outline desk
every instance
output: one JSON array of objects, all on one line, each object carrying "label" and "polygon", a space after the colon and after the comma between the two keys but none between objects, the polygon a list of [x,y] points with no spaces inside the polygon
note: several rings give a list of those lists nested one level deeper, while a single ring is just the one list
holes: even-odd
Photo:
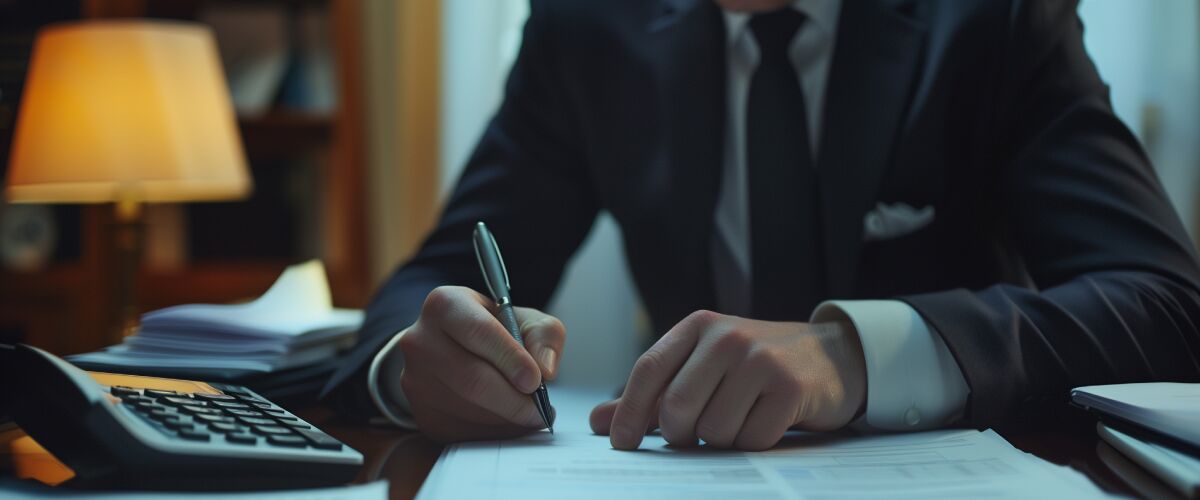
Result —
[{"label": "desk", "polygon": [[[388,427],[351,424],[342,421],[330,410],[321,405],[295,410],[298,415],[363,453],[365,465],[354,482],[366,482],[386,478],[390,484],[390,498],[395,499],[407,499],[415,496],[440,454],[443,447],[419,433]],[[1098,438],[1090,432],[1073,433],[1033,432],[1004,436],[1017,447],[1056,464],[1069,466],[1083,473],[1103,489],[1111,493],[1134,496],[1140,495],[1101,460],[1097,450]],[[0,477],[10,477],[13,473],[5,463],[0,469]]]},{"label": "desk", "polygon": [[[418,433],[385,427],[354,425],[341,422],[326,408],[315,407],[297,411],[300,416],[363,453],[365,465],[356,482],[386,478],[390,483],[390,498],[395,499],[409,499],[415,495],[440,454],[442,447]],[[1092,432],[1073,434],[1042,432],[1005,436],[1016,447],[1056,464],[1069,466],[1085,474],[1107,492],[1132,496],[1140,496],[1100,460],[1097,450],[1098,438]]]}]

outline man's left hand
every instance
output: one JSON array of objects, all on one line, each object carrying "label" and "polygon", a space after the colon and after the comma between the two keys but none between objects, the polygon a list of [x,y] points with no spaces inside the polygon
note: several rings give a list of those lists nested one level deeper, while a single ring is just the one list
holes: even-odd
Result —
[{"label": "man's left hand", "polygon": [[621,398],[596,406],[589,421],[597,434],[609,434],[613,448],[631,450],[639,447],[645,432],[658,426],[665,440],[674,446],[695,446],[700,439],[713,447],[763,450],[774,446],[789,428],[817,431],[832,430],[845,426],[865,404],[866,380],[864,360],[858,336],[849,322],[809,323],[757,321],[700,310],[677,324],[637,360]]}]

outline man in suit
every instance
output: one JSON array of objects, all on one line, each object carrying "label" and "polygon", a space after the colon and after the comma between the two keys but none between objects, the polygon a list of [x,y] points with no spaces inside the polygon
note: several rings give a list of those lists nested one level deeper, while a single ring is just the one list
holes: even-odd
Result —
[{"label": "man in suit", "polygon": [[1005,427],[1043,418],[1064,405],[1069,387],[1088,384],[1200,379],[1200,269],[1193,249],[1137,141],[1112,113],[1106,88],[1085,51],[1073,0],[535,0],[502,106],[486,131],[437,226],[420,251],[383,286],[370,306],[357,350],[328,384],[358,414],[378,413],[444,441],[509,436],[542,427],[528,395],[542,378],[553,379],[566,338],[561,322],[535,309],[518,309],[528,352],[509,337],[490,311],[470,242],[473,224],[483,219],[500,239],[523,306],[543,307],[599,211],[608,210],[620,224],[636,285],[661,339],[639,359],[620,398],[593,410],[591,425],[621,449],[636,449],[646,428],[658,426],[670,443],[761,449],[772,446],[787,429],[830,430],[854,423],[874,429],[912,430],[954,425]]}]

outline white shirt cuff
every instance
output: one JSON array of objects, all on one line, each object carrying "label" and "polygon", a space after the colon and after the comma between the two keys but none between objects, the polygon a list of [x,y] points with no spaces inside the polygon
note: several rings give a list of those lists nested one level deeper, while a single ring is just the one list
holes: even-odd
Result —
[{"label": "white shirt cuff", "polygon": [[865,414],[857,425],[876,430],[911,431],[938,428],[949,424],[961,416],[969,391],[961,371],[941,337],[931,329],[912,307],[900,301],[886,300],[864,300],[860,301],[828,301],[818,305],[811,318],[811,322],[847,320],[853,324],[859,336],[863,350],[867,375],[867,398]]},{"label": "white shirt cuff", "polygon": [[372,360],[367,375],[368,392],[372,400],[387,421],[402,428],[413,430],[417,429],[416,423],[411,414],[409,402],[403,393],[399,383],[400,378],[403,373],[404,362],[400,352],[396,348],[407,329],[395,334],[375,356]]}]

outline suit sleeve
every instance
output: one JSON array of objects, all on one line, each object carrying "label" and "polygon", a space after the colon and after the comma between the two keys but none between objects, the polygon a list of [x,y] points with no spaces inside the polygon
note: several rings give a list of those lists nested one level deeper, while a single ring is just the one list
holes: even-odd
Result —
[{"label": "suit sleeve", "polygon": [[568,260],[588,232],[599,210],[570,110],[563,81],[566,76],[558,64],[561,45],[554,42],[548,1],[534,1],[525,27],[522,47],[507,80],[503,103],[485,131],[462,174],[436,226],[413,258],[398,269],[378,291],[367,309],[358,345],[326,385],[324,396],[345,385],[334,402],[346,413],[375,413],[366,390],[366,366],[388,339],[414,322],[428,293],[440,285],[463,285],[486,293],[470,241],[475,222],[485,220],[503,249],[506,265],[513,282],[513,294],[522,306],[545,308]]},{"label": "suit sleeve", "polygon": [[1035,286],[999,284],[979,290],[955,290],[903,297],[938,331],[960,366],[970,388],[967,422],[980,428],[1041,421],[1065,406],[1071,386],[1154,381],[1200,381],[1200,285],[1200,274],[1192,245],[1137,140],[1112,112],[1107,92],[1083,46],[1081,24],[1075,12],[1075,2],[1034,0],[1018,4],[1013,10],[1004,80],[997,101],[997,157],[1004,158],[991,180],[1005,243],[1018,252]]}]

